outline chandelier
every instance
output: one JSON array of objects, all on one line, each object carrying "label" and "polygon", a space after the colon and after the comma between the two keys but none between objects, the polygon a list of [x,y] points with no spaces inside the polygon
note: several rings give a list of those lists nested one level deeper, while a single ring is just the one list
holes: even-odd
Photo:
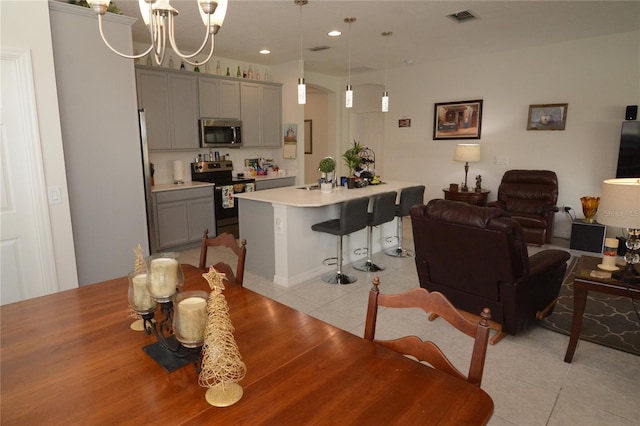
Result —
[{"label": "chandelier", "polygon": [[[203,41],[199,49],[193,53],[182,53],[176,45],[174,34],[174,18],[179,12],[170,5],[170,0],[138,0],[141,15],[150,32],[151,44],[144,53],[136,55],[128,55],[118,51],[107,41],[103,32],[102,16],[106,13],[110,0],[87,0],[98,16],[100,34],[104,42],[114,53],[129,59],[138,59],[152,52],[156,63],[160,66],[164,59],[167,42],[167,32],[169,42],[173,50],[186,62],[195,66],[208,62],[212,57],[214,49],[214,37],[222,25],[226,14],[228,0],[197,0],[201,17],[206,29]],[[189,60],[202,52],[210,38],[211,44],[210,52],[204,61],[198,62]]]}]

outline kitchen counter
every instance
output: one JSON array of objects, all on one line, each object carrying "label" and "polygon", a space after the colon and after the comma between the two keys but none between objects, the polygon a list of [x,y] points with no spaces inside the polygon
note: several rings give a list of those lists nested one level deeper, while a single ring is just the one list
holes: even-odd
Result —
[{"label": "kitchen counter", "polygon": [[303,189],[309,185],[293,187],[278,188],[267,191],[260,191],[235,195],[236,198],[297,207],[321,207],[339,203],[362,196],[371,196],[379,193],[391,191],[397,191],[409,186],[417,185],[417,183],[402,181],[391,181],[376,185],[371,185],[361,188],[348,189],[345,187],[337,187],[330,193],[323,193],[320,189],[310,190]]},{"label": "kitchen counter", "polygon": [[152,186],[152,192],[157,192],[177,190],[188,189],[209,186],[214,186],[214,183],[205,182],[190,181],[180,184],[173,184],[175,183],[167,184],[160,184]]},{"label": "kitchen counter", "polygon": [[[287,187],[234,195],[238,201],[239,211],[240,237],[247,240],[248,248],[245,269],[285,287],[291,287],[318,276],[336,267],[323,265],[323,259],[336,256],[337,237],[329,234],[312,231],[310,226],[316,223],[339,217],[342,202],[364,196],[368,197],[382,192],[395,191],[399,193],[402,188],[417,185],[417,183],[402,181],[390,181],[383,184],[351,189],[340,187],[329,193],[323,193],[319,190],[307,190],[300,187]],[[363,257],[354,254],[355,248],[367,247],[367,228],[344,237],[343,255],[345,268],[351,268],[350,263]],[[396,234],[396,220],[375,227],[371,251],[375,253],[395,245],[384,240],[388,237]]]},{"label": "kitchen counter", "polygon": [[293,175],[263,175],[249,176],[245,173],[245,178],[250,179],[248,178],[252,178],[258,181],[265,181],[269,180],[278,179],[295,178],[297,176]]}]

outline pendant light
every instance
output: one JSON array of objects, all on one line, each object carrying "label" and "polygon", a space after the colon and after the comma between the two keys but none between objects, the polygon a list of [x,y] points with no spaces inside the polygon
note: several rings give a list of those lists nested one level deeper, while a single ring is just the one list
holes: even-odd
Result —
[{"label": "pendant light", "polygon": [[345,106],[347,108],[351,108],[353,105],[353,93],[350,76],[351,78],[351,23],[356,21],[356,17],[349,17],[344,19],[344,22],[349,24],[349,33],[348,56],[348,82],[346,87]]},{"label": "pendant light", "polygon": [[298,79],[298,104],[302,105],[306,104],[306,87],[304,79],[304,73],[303,50],[303,20],[302,7],[308,3],[308,0],[294,0],[295,4],[300,6],[300,50],[299,73],[300,77]]},{"label": "pendant light", "polygon": [[385,39],[385,66],[384,85],[384,89],[382,97],[381,108],[381,112],[388,112],[389,104],[389,100],[387,88],[387,83],[388,61],[388,37],[392,35],[393,33],[389,31],[385,32],[380,33]]}]

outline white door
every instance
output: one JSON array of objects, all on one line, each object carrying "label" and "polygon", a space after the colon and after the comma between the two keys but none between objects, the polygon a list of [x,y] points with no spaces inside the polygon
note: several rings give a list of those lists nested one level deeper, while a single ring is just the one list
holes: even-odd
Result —
[{"label": "white door", "polygon": [[354,138],[362,145],[374,151],[375,155],[375,173],[384,177],[383,169],[384,163],[384,113],[380,112],[370,112],[366,113],[358,113],[354,114],[355,121]]},{"label": "white door", "polygon": [[1,261],[0,284],[0,304],[6,304],[54,292],[58,289],[44,177],[31,64],[29,51],[6,49],[0,52],[1,63],[0,118],[0,255]]}]

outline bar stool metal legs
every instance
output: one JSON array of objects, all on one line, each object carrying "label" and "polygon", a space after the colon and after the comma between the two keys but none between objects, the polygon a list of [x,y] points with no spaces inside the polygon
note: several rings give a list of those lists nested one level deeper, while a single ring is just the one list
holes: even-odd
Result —
[{"label": "bar stool metal legs", "polygon": [[396,237],[398,241],[398,246],[385,250],[385,254],[394,257],[413,257],[414,253],[402,247],[403,237],[403,225],[402,221],[404,217],[409,215],[409,211],[412,206],[422,204],[424,203],[424,197],[425,185],[417,185],[419,186],[408,187],[401,190],[399,203],[396,207],[397,227],[397,233]]},{"label": "bar stool metal legs", "polygon": [[356,275],[344,273],[342,270],[343,260],[342,251],[343,247],[342,240],[342,235],[338,239],[337,262],[337,270],[329,272],[321,276],[322,281],[331,284],[349,284],[357,281],[357,277],[354,276]]},{"label": "bar stool metal legs", "polygon": [[395,216],[396,207],[395,203],[397,195],[396,191],[390,191],[372,196],[371,199],[372,210],[367,217],[368,232],[367,251],[367,257],[366,261],[358,261],[352,266],[357,270],[365,272],[377,272],[385,269],[385,266],[381,264],[375,265],[370,257],[373,250],[372,238],[373,228],[384,223],[391,222]]},{"label": "bar stool metal legs", "polygon": [[358,261],[353,264],[354,269],[365,272],[374,272],[381,271],[386,269],[385,265],[381,264],[374,264],[371,258],[372,246],[372,238],[373,226],[368,227],[367,259],[363,261]]},{"label": "bar stool metal legs", "polygon": [[346,201],[342,205],[339,218],[333,219],[311,225],[311,230],[319,232],[323,232],[334,235],[338,237],[337,270],[323,275],[321,278],[324,282],[332,284],[349,284],[354,282],[358,279],[354,275],[346,274],[342,271],[343,263],[343,249],[342,240],[343,236],[357,231],[366,228],[367,224],[367,212],[369,201],[368,197],[362,197]]},{"label": "bar stool metal legs", "polygon": [[385,254],[390,256],[397,257],[412,257],[415,255],[412,251],[404,249],[402,246],[403,238],[403,217],[398,215],[397,220],[397,233],[398,245],[389,249],[385,250]]}]

